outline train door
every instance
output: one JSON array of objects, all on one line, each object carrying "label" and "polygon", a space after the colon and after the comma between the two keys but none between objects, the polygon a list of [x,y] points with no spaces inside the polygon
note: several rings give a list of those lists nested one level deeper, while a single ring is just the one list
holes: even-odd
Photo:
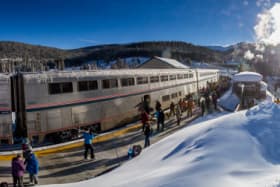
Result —
[{"label": "train door", "polygon": [[19,73],[17,73],[11,77],[11,88],[12,108],[12,112],[14,112],[15,116],[15,123],[14,138],[16,139],[27,138],[28,136],[26,120],[26,113],[25,98],[24,83],[24,79],[23,74]]}]

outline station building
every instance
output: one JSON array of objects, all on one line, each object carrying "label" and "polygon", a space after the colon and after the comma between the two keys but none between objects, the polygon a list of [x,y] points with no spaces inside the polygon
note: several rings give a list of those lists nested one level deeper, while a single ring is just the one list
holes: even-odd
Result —
[{"label": "station building", "polygon": [[260,74],[255,72],[241,72],[239,73],[234,75],[232,79],[233,83],[233,91],[241,100],[243,105],[246,106],[255,105],[254,100],[264,99],[266,96],[267,85],[266,83],[262,81],[264,77]]}]

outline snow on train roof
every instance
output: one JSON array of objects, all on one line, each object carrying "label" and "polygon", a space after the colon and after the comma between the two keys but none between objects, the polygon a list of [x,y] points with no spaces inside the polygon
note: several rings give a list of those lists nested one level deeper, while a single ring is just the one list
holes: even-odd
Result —
[{"label": "snow on train roof", "polygon": [[153,58],[155,58],[162,61],[167,63],[176,68],[185,68],[189,69],[189,67],[174,59],[166,58],[156,56]]},{"label": "snow on train roof", "polygon": [[247,72],[242,72],[234,75],[233,77],[233,81],[236,82],[258,82],[262,81],[263,77],[261,74],[254,72],[249,72],[245,71]]},{"label": "snow on train roof", "polygon": [[186,73],[193,72],[193,70],[187,69],[135,69],[122,69],[120,70],[93,70],[73,71],[55,71],[36,73],[24,73],[25,80],[39,79],[44,80],[44,79],[61,78],[71,78],[75,77],[77,79],[95,76],[98,77],[114,76],[118,76],[123,75],[123,76],[130,75],[151,75],[155,74],[156,75],[160,74],[181,73]]}]

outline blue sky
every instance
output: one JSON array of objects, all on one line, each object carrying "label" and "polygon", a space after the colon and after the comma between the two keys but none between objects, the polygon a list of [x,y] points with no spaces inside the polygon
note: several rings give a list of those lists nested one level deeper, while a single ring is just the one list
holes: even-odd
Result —
[{"label": "blue sky", "polygon": [[92,45],[96,45],[114,43],[125,43],[139,41],[177,40],[190,42],[200,45],[225,45],[243,41],[254,41],[254,30],[253,28],[256,23],[257,15],[263,8],[261,3],[270,2],[274,2],[271,0],[137,0],[32,0],[4,0],[0,2],[0,40],[18,41],[27,43],[44,45],[68,49]]}]

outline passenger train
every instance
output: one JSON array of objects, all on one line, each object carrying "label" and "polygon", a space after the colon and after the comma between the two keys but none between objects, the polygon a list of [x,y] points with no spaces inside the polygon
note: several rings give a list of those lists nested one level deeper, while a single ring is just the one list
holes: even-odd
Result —
[{"label": "passenger train", "polygon": [[[123,125],[133,121],[139,116],[138,106],[147,98],[150,102],[150,106],[155,106],[155,103],[158,99],[162,104],[163,108],[168,108],[171,102],[176,102],[181,98],[188,94],[195,94],[200,89],[207,86],[207,82],[217,82],[219,78],[219,70],[201,69],[130,69],[128,70],[93,70],[68,72],[66,71],[59,71],[36,73],[19,73],[11,75],[7,74],[0,75],[0,137],[1,143],[13,143],[13,134],[18,137],[28,137],[35,142],[51,141],[58,142],[62,139],[68,138],[72,138],[77,135],[77,130],[86,127],[91,127],[100,132],[109,130]],[[12,115],[15,115],[15,127],[12,126]]]}]

